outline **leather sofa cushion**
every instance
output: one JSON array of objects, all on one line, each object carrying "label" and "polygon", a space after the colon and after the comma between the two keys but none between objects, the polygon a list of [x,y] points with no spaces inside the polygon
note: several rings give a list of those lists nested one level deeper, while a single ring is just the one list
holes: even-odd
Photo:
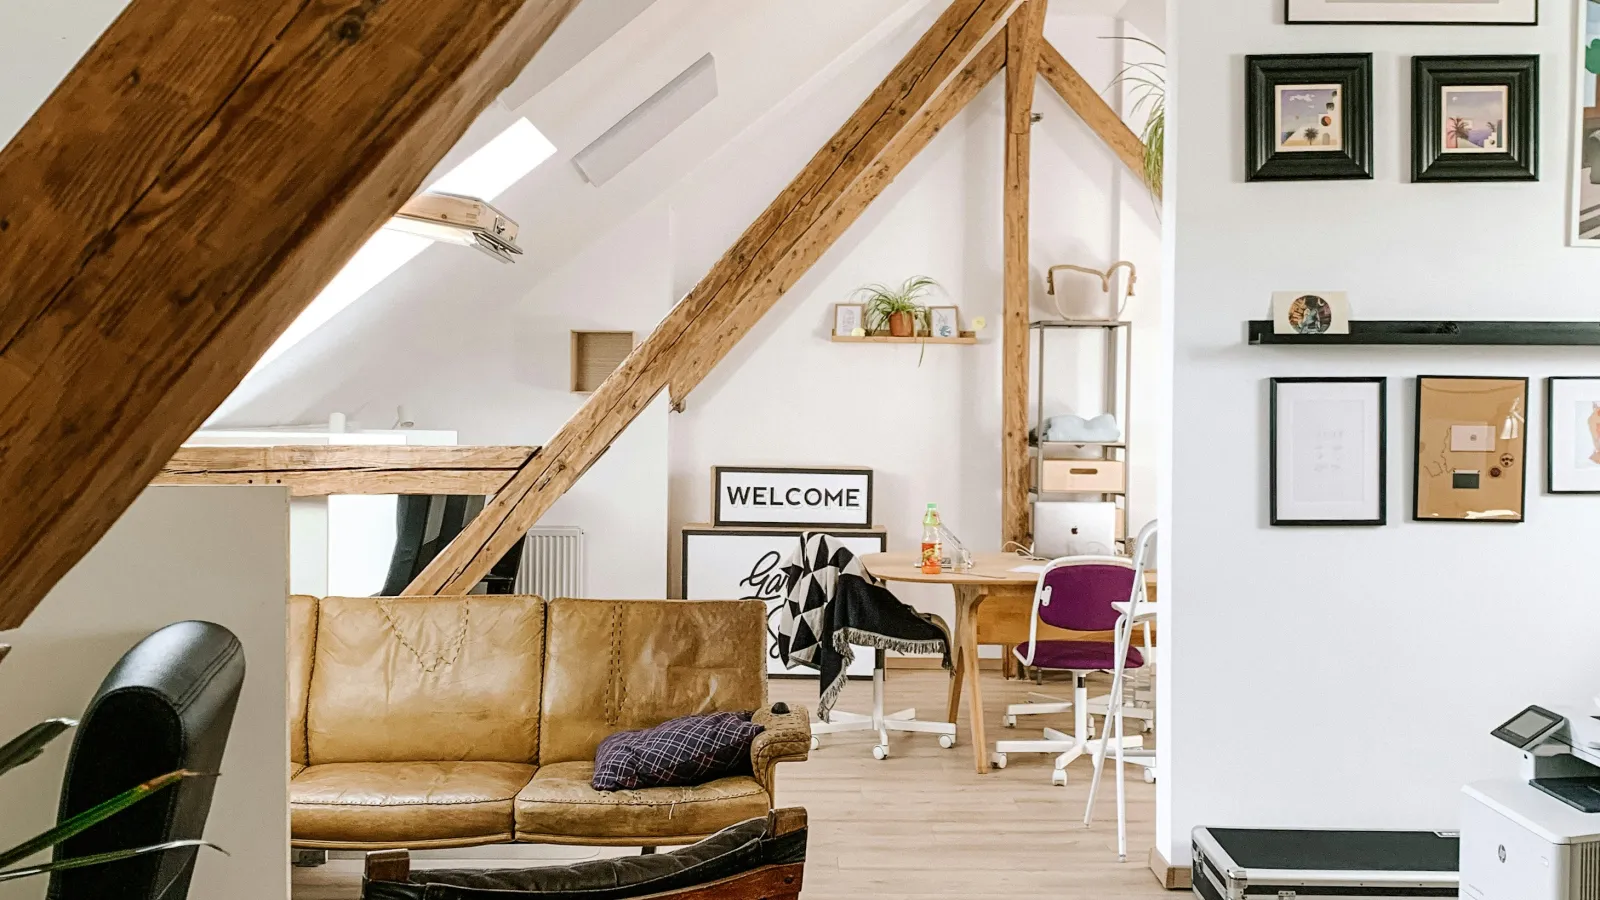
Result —
[{"label": "leather sofa cushion", "polygon": [[289,597],[288,616],[288,701],[290,712],[290,762],[302,768],[307,762],[306,709],[316,634],[318,600],[311,596],[298,595]]},{"label": "leather sofa cushion", "polygon": [[340,763],[310,766],[298,774],[290,783],[291,833],[295,842],[319,842],[357,847],[424,847],[435,841],[449,844],[510,842],[513,838],[513,800],[536,774],[532,765],[491,762],[392,762],[388,763]]},{"label": "leather sofa cushion", "polygon": [[321,600],[307,721],[310,764],[428,760],[500,762],[530,764],[537,762],[545,602],[536,597],[478,595],[455,597],[325,599]]},{"label": "leather sofa cushion", "polygon": [[665,843],[689,843],[738,822],[765,815],[770,807],[769,794],[750,776],[725,777],[697,786],[599,792],[591,786],[594,768],[591,762],[567,762],[541,767],[515,800],[516,839],[526,842],[619,844],[628,845],[658,839]]},{"label": "leather sofa cushion", "polygon": [[765,706],[765,604],[760,601],[613,601],[561,599],[549,603],[539,763],[592,762],[600,741],[616,732],[647,728],[683,715],[752,710]]}]

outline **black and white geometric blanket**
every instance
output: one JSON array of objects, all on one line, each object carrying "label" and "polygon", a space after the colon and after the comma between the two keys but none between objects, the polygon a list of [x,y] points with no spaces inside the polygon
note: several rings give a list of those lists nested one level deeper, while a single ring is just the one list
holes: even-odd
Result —
[{"label": "black and white geometric blanket", "polygon": [[820,672],[818,715],[824,722],[846,682],[846,669],[855,657],[851,645],[910,653],[942,653],[945,669],[951,666],[949,631],[938,617],[921,613],[902,602],[869,575],[851,550],[823,534],[806,533],[785,566],[786,594],[778,637],[779,654],[787,667],[807,666]]}]

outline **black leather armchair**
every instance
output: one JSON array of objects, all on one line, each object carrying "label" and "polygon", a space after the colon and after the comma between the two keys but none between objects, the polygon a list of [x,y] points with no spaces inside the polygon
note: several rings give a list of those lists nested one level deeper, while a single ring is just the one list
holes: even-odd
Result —
[{"label": "black leather armchair", "polygon": [[[188,621],[165,627],[139,642],[115,666],[89,704],[76,734],[62,792],[60,819],[67,818],[151,778],[179,769],[218,773],[245,674],[244,650],[237,637],[225,628],[208,622]],[[214,777],[185,779],[57,847],[58,860],[202,836],[212,800]],[[187,896],[198,849],[186,848],[102,866],[54,873],[48,892],[49,900],[182,900]]]}]

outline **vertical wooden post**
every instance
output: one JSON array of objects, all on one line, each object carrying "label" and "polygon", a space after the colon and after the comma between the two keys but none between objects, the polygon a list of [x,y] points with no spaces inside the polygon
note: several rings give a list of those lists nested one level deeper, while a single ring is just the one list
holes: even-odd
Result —
[{"label": "vertical wooden post", "polygon": [[1028,0],[1013,14],[1007,26],[1006,93],[1006,118],[1003,262],[1002,489],[1002,540],[1030,543],[1032,530],[1029,503],[1030,477],[1028,431],[1030,336],[1029,204],[1032,103],[1047,0]]}]

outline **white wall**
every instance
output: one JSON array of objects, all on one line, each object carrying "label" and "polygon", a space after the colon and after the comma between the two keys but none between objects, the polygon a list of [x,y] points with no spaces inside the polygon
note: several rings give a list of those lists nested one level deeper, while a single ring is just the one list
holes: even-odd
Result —
[{"label": "white wall", "polygon": [[[22,627],[0,634],[14,649],[0,667],[0,742],[49,717],[80,717],[101,681],[125,652],[150,633],[175,622],[194,619],[216,622],[233,631],[244,643],[247,670],[205,834],[232,855],[203,851],[190,895],[248,900],[284,900],[288,890],[288,851],[285,605],[288,581],[288,489],[268,487],[159,487],[146,490],[96,546],[58,583]],[[11,846],[53,824],[72,734],[61,736],[43,757],[0,779],[0,846]],[[19,900],[44,896],[44,878],[0,884],[0,899]]]},{"label": "white wall", "polygon": [[[1169,5],[1176,41],[1170,158],[1175,239],[1172,489],[1163,562],[1162,767],[1158,846],[1177,865],[1188,860],[1188,831],[1197,824],[1450,828],[1456,821],[1457,791],[1463,781],[1508,773],[1516,755],[1487,736],[1493,726],[1526,703],[1587,702],[1600,686],[1599,615],[1589,561],[1600,538],[1600,508],[1592,497],[1543,495],[1543,384],[1534,383],[1526,525],[1409,522],[1416,374],[1572,375],[1600,373],[1594,349],[1420,348],[1287,349],[1246,347],[1243,322],[1266,317],[1273,289],[1348,289],[1357,319],[1593,319],[1600,253],[1564,247],[1573,25],[1570,4],[1546,2],[1538,28],[1283,27],[1280,3],[1187,0]],[[1275,529],[1267,527],[1267,378],[1299,375],[1381,375],[1390,377],[1389,527],[1377,529]],[[1532,184],[1409,184],[1409,70],[1411,54],[1542,53],[1542,181]],[[1244,184],[1244,54],[1252,52],[1375,51],[1376,181]]]},{"label": "white wall", "polygon": [[[672,526],[708,521],[712,465],[865,465],[876,470],[877,524],[889,529],[891,550],[907,550],[918,539],[924,504],[937,501],[947,524],[974,549],[999,549],[1001,208],[1004,136],[1002,75],[947,127],[706,380],[672,421]],[[1141,264],[1140,292],[1128,309],[1138,323],[1136,354],[1148,363],[1135,376],[1135,442],[1153,437],[1158,421],[1155,337],[1159,334],[1160,239],[1155,207],[1136,180],[1042,80],[1036,90],[1036,108],[1046,118],[1034,128],[1032,255],[1034,318],[1056,315],[1044,290],[1044,269],[1058,261],[1103,268],[1125,256]],[[921,34],[909,27],[873,54],[848,67],[785,120],[745,135],[674,192],[675,293],[684,293]],[[896,283],[919,273],[933,276],[945,288],[934,302],[960,305],[964,324],[981,315],[990,323],[977,346],[928,346],[904,346],[830,343],[833,303],[849,302],[856,288],[874,282]],[[1118,23],[1109,17],[1054,16],[1046,32],[1096,87],[1112,83],[1121,46],[1098,37],[1117,33]],[[1100,390],[1092,356],[1061,340],[1053,343],[1048,412],[1083,411]],[[1134,526],[1154,516],[1154,446],[1135,451]],[[952,615],[949,591],[901,586],[902,597],[927,610]],[[674,545],[672,590],[677,591],[678,547]]]}]

